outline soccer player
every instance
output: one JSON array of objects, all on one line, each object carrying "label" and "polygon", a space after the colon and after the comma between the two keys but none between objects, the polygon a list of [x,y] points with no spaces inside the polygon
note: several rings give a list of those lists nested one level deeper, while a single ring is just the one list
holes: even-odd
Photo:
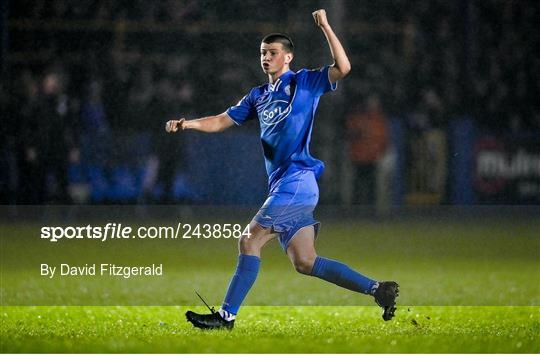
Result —
[{"label": "soccer player", "polygon": [[283,34],[270,34],[263,38],[260,48],[261,69],[268,75],[269,83],[254,88],[235,105],[219,115],[190,120],[182,119],[168,121],[166,127],[168,132],[191,129],[209,133],[222,131],[234,125],[240,125],[250,119],[258,118],[260,126],[261,137],[269,183],[269,195],[261,208],[249,224],[249,236],[246,232],[239,240],[239,253],[236,271],[231,280],[222,307],[216,312],[209,314],[200,314],[190,311],[186,313],[187,320],[196,327],[205,329],[224,328],[232,329],[236,316],[243,301],[256,279],[259,270],[261,249],[270,241],[277,238],[297,271],[303,274],[317,277],[353,291],[373,296],[377,304],[383,308],[383,320],[391,320],[395,311],[395,300],[398,295],[398,284],[392,281],[378,282],[359,273],[341,262],[318,256],[315,249],[315,241],[320,223],[314,219],[313,214],[319,195],[317,181],[324,169],[324,164],[310,155],[309,148],[315,113],[320,98],[325,92],[336,90],[338,81],[345,77],[351,70],[351,65],[339,40],[328,23],[325,10],[316,10],[312,15],[326,37],[335,63],[316,70],[303,69],[293,73],[289,68],[294,56],[294,48],[291,39]]}]

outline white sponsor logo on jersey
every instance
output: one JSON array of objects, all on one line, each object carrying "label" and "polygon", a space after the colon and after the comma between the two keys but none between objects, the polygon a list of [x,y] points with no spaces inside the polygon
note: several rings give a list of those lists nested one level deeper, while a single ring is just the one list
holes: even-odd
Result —
[{"label": "white sponsor logo on jersey", "polygon": [[260,117],[263,123],[267,125],[272,125],[276,124],[281,121],[287,117],[291,110],[291,106],[289,106],[289,102],[285,100],[275,100],[270,102],[264,106],[260,112]]}]

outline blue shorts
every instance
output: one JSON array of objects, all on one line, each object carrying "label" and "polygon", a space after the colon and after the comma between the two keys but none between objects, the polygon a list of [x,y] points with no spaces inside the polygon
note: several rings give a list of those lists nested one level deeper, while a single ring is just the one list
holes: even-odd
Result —
[{"label": "blue shorts", "polygon": [[270,193],[263,205],[253,219],[264,228],[272,228],[273,231],[279,234],[279,241],[285,252],[289,243],[300,229],[307,226],[314,225],[316,238],[321,223],[314,219],[313,213],[318,201],[319,195],[319,191],[314,172],[310,170],[297,170],[284,176],[274,184]]}]

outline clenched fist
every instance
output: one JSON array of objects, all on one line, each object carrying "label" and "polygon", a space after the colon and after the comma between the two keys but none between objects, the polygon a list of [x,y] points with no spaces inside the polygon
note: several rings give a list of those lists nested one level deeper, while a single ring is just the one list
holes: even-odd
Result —
[{"label": "clenched fist", "polygon": [[165,128],[168,133],[172,133],[177,132],[179,129],[184,130],[185,128],[185,124],[184,126],[185,120],[186,119],[182,118],[178,120],[170,120],[166,123],[166,127]]},{"label": "clenched fist", "polygon": [[322,27],[328,26],[328,22],[326,14],[326,12],[324,9],[321,9],[314,11],[312,14],[317,26]]}]

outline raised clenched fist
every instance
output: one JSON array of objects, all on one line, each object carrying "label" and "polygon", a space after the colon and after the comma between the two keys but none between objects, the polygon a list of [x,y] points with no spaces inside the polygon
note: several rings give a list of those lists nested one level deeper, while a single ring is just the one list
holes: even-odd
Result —
[{"label": "raised clenched fist", "polygon": [[328,21],[327,19],[326,12],[324,9],[320,9],[315,11],[312,13],[314,19],[316,23],[319,27],[323,27],[328,25]]}]

